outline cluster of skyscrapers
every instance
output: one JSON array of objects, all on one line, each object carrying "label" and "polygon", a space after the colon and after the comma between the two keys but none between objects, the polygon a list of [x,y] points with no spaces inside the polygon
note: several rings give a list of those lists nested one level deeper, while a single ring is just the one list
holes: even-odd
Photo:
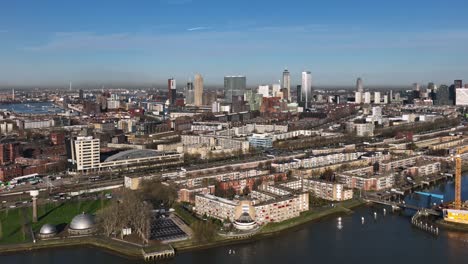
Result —
[{"label": "cluster of skyscrapers", "polygon": [[[247,88],[247,81],[246,76],[240,75],[224,76],[224,98],[223,103],[232,104],[236,104],[245,100]],[[289,71],[285,69],[282,74],[282,78],[278,83],[270,85],[260,85],[258,88],[257,93],[265,97],[279,97],[283,100],[292,102],[291,83],[291,76]],[[184,90],[185,104],[199,107],[207,104],[204,100],[204,80],[201,74],[195,74],[193,83],[191,80],[188,81]],[[302,84],[297,86],[297,102],[307,107],[312,99],[312,77],[310,71],[304,71],[302,74]],[[168,80],[168,94],[167,98],[170,105],[177,105],[176,80],[172,78]]]}]

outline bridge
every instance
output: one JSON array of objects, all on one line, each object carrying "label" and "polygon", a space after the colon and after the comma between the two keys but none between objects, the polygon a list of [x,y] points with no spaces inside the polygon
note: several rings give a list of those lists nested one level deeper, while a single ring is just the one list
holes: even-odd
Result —
[{"label": "bridge", "polygon": [[[423,209],[417,206],[404,203],[399,203],[385,200],[381,200],[369,198],[364,200],[367,202],[371,202],[372,203],[379,204],[383,205],[390,206],[393,208],[397,208],[408,209],[418,211]],[[441,213],[435,210],[425,208],[424,211],[428,214],[439,216],[441,215]]]}]

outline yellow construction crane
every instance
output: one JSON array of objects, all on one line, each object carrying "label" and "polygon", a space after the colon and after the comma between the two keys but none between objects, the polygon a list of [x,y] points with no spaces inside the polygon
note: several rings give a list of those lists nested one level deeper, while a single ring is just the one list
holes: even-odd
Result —
[{"label": "yellow construction crane", "polygon": [[461,192],[462,164],[462,160],[461,155],[466,152],[468,152],[468,146],[464,146],[457,149],[456,152],[455,160],[456,164],[455,181],[455,196],[454,205],[455,209],[461,209],[461,202],[462,204],[461,196]]}]

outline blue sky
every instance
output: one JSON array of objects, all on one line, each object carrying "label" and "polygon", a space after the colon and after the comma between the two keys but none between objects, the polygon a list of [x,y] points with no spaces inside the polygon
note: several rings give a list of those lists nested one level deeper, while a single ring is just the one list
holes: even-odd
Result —
[{"label": "blue sky", "polygon": [[0,85],[36,85],[89,82],[99,84],[116,82],[143,83],[163,83],[169,76],[177,78],[179,85],[198,72],[202,74],[207,84],[222,84],[224,75],[246,74],[249,86],[278,81],[285,66],[291,71],[293,84],[298,84],[301,70],[311,70],[315,85],[353,85],[359,75],[368,85],[409,85],[413,82],[451,83],[453,79],[468,79],[468,2],[460,0],[405,0],[379,1],[375,0],[275,1],[239,0],[235,1],[169,0],[135,0],[131,1],[111,0],[81,0],[77,1],[49,0],[6,0],[0,2]]}]

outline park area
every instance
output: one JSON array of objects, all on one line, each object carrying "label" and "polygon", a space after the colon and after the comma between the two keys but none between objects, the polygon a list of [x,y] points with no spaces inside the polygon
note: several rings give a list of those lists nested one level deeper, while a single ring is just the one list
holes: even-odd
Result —
[{"label": "park area", "polygon": [[[33,231],[38,232],[42,226],[47,223],[57,226],[59,232],[64,230],[65,226],[70,223],[74,216],[84,212],[85,213],[95,214],[100,209],[105,207],[109,202],[108,200],[104,200],[69,201],[60,203],[61,202],[54,202],[43,204],[38,206],[38,222],[31,225]],[[13,244],[27,242],[31,242],[30,228],[29,224],[32,218],[32,207],[28,207],[26,208],[10,208],[0,211],[0,244]]]}]

